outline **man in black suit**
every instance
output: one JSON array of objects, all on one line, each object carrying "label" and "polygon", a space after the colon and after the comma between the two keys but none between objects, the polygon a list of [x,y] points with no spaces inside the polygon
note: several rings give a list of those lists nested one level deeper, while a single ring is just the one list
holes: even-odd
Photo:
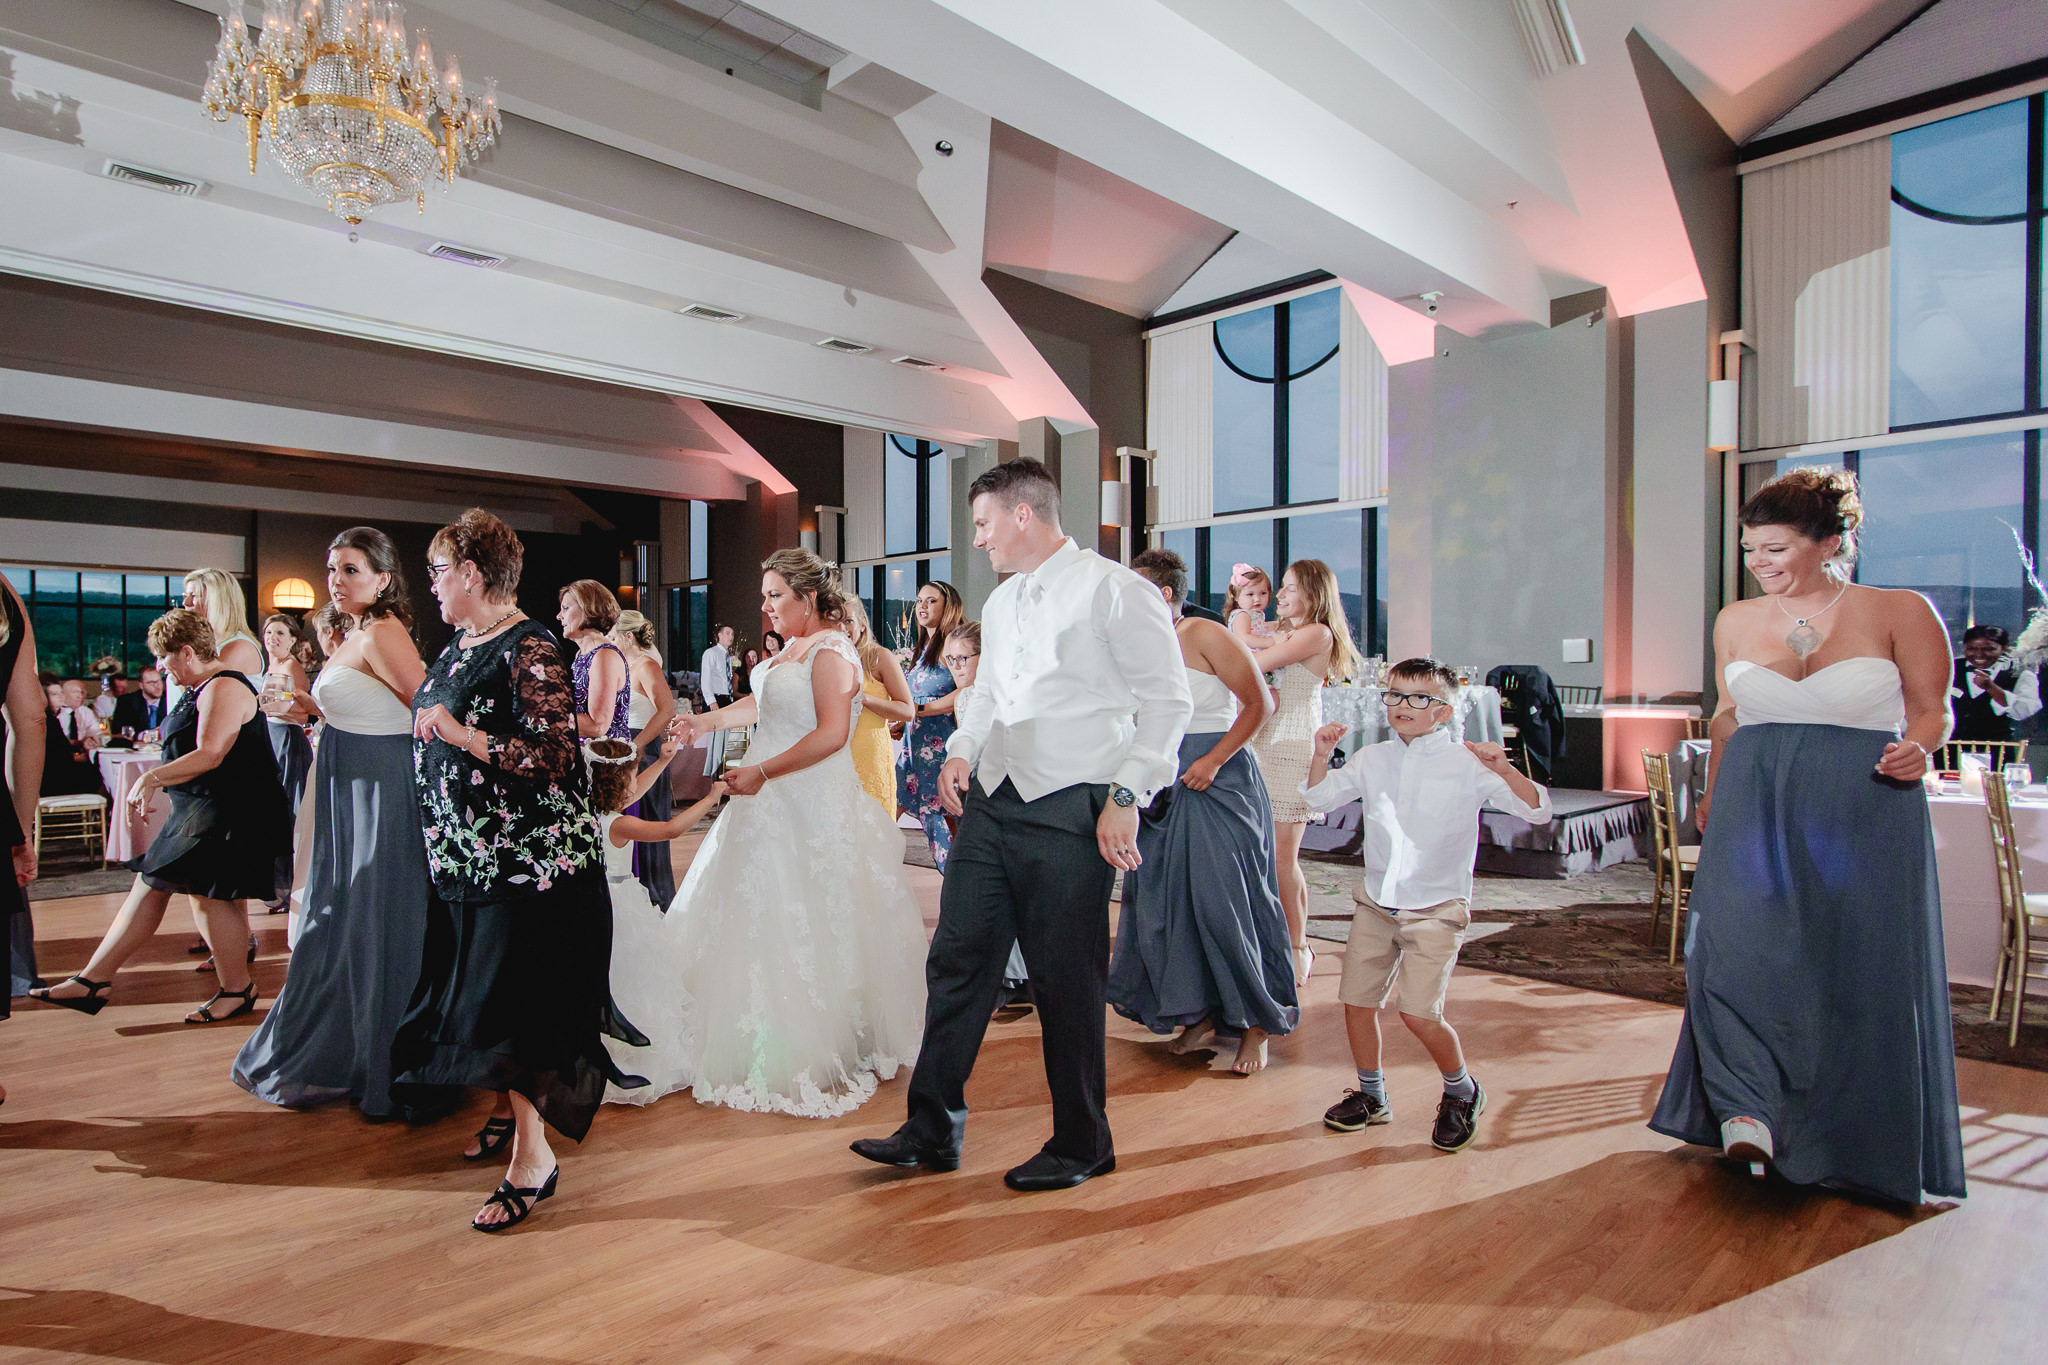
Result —
[{"label": "man in black suit", "polygon": [[2025,721],[2043,708],[2036,671],[2017,668],[2004,659],[2011,642],[2008,633],[1997,626],[1975,625],[1964,631],[1963,655],[1954,662],[1949,701],[1954,718],[1953,741],[2013,741],[2016,723]]},{"label": "man in black suit", "polygon": [[161,731],[168,708],[162,676],[157,667],[149,666],[141,670],[139,690],[125,693],[118,697],[109,724],[114,733],[131,732],[138,735],[146,731]]}]

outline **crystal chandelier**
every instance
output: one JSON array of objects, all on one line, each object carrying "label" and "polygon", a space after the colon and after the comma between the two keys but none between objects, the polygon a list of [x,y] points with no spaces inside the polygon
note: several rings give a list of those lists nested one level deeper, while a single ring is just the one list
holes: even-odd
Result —
[{"label": "crystal chandelier", "polygon": [[256,172],[258,136],[267,131],[273,159],[294,182],[326,200],[331,211],[353,225],[382,205],[413,198],[423,213],[429,179],[452,185],[461,167],[492,146],[501,127],[493,79],[480,95],[465,91],[458,65],[452,58],[440,69],[424,31],[409,49],[402,6],[377,0],[264,0],[261,31],[252,44],[239,0],[229,0],[220,40],[202,96],[202,105],[215,120],[246,119],[250,173]]}]

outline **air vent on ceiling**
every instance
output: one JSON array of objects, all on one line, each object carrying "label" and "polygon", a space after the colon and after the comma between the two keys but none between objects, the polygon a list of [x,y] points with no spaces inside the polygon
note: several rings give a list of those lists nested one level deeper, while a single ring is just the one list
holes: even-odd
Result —
[{"label": "air vent on ceiling", "polygon": [[942,371],[947,368],[944,364],[915,356],[907,355],[901,355],[894,358],[890,363],[917,369],[931,371]]},{"label": "air vent on ceiling", "polygon": [[683,316],[720,323],[730,323],[745,320],[747,315],[705,304],[696,303],[678,310]]},{"label": "air vent on ceiling", "polygon": [[475,250],[444,242],[435,242],[424,254],[456,263],[486,269],[495,269],[509,262],[509,257]]},{"label": "air vent on ceiling", "polygon": [[818,347],[848,355],[862,355],[872,352],[874,347],[853,341],[836,337],[828,337],[815,343]]},{"label": "air vent on ceiling", "polygon": [[1586,64],[1586,58],[1564,0],[1512,0],[1515,16],[1530,59],[1539,77],[1547,76],[1567,67]]},{"label": "air vent on ceiling", "polygon": [[103,175],[108,178],[171,194],[190,197],[200,195],[207,187],[205,183],[164,172],[112,160],[104,162]]}]

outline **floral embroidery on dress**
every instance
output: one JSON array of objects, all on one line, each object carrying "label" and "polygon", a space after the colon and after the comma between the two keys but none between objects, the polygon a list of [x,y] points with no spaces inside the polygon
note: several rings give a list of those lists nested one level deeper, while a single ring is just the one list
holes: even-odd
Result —
[{"label": "floral embroidery on dress", "polygon": [[449,899],[488,899],[549,889],[560,876],[593,864],[601,855],[596,821],[588,811],[575,724],[573,687],[551,633],[528,620],[493,642],[502,648],[448,646],[414,704],[421,709],[437,702],[486,737],[487,762],[438,739],[415,741],[414,757],[430,870],[438,893]]}]

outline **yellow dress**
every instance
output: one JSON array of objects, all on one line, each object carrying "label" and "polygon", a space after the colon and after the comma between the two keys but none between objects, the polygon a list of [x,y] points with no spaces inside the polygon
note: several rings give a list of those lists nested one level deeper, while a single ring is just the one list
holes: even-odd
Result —
[{"label": "yellow dress", "polygon": [[[862,785],[892,819],[896,818],[896,770],[894,750],[887,723],[882,717],[868,710],[864,705],[850,741],[851,754]],[[864,677],[862,690],[864,695],[887,698],[887,690],[873,677]]]}]

